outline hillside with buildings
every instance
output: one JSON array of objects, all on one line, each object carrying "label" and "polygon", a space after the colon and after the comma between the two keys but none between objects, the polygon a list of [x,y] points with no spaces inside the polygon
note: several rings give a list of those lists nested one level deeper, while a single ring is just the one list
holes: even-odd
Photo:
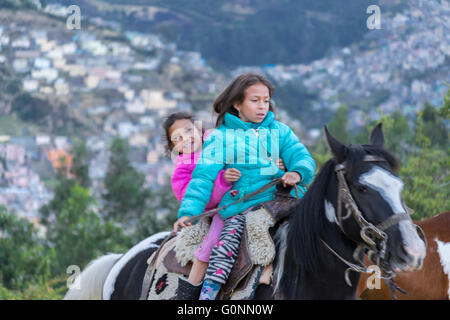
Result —
[{"label": "hillside with buildings", "polygon": [[427,100],[435,106],[441,105],[450,81],[450,9],[448,1],[411,1],[401,12],[383,17],[382,29],[367,32],[360,42],[334,50],[325,56],[308,63],[241,66],[228,73],[213,68],[199,51],[187,51],[156,33],[128,30],[117,22],[94,16],[84,17],[81,30],[68,30],[65,23],[66,8],[55,3],[37,9],[1,9],[0,17],[0,202],[31,218],[36,217],[39,207],[51,198],[53,173],[60,166],[59,155],[64,155],[70,166],[70,151],[74,138],[83,138],[89,151],[89,170],[94,192],[100,192],[107,168],[111,140],[118,135],[130,144],[133,165],[146,176],[146,186],[154,187],[165,183],[174,166],[164,155],[161,124],[165,116],[176,110],[193,111],[208,127],[212,126],[211,104],[214,98],[236,74],[251,70],[267,74],[276,83],[275,99],[278,117],[289,124],[306,144],[313,142],[323,124],[329,121],[338,107],[343,104],[350,107],[349,122],[352,128],[358,128],[368,119],[377,119],[380,110],[386,114],[398,109],[411,118]]},{"label": "hillside with buildings", "polygon": [[[410,118],[414,118],[417,112],[427,101],[435,106],[441,106],[450,82],[450,2],[445,0],[439,1],[408,1],[408,6],[400,12],[393,15],[382,16],[381,30],[372,30],[366,34],[361,42],[345,47],[311,63],[302,64],[243,67],[234,70],[233,75],[250,70],[265,73],[280,84],[281,90],[288,91],[288,96],[281,96],[281,104],[293,114],[297,113],[308,128],[319,127],[330,120],[340,105],[347,105],[350,110],[350,125],[355,129],[364,124],[367,119],[376,119],[380,117],[379,112],[389,114],[398,109]],[[307,117],[314,113],[316,117]]]},{"label": "hillside with buildings", "polygon": [[[2,10],[0,14],[0,74],[2,78],[0,113],[0,138],[2,142],[0,153],[1,202],[30,216],[35,216],[39,207],[51,196],[44,182],[51,183],[52,173],[58,165],[58,160],[50,155],[59,152],[69,152],[74,137],[80,137],[85,140],[90,154],[90,175],[94,182],[94,187],[100,187],[106,171],[109,145],[114,137],[119,136],[126,139],[132,148],[132,162],[142,171],[146,173],[148,185],[163,184],[172,167],[170,161],[164,158],[161,124],[163,118],[175,110],[196,111],[197,117],[211,123],[210,103],[218,91],[226,85],[227,78],[207,65],[198,52],[187,52],[178,50],[175,44],[164,42],[157,35],[132,32],[120,33],[114,29],[114,24],[105,27],[101,19],[80,30],[68,30],[57,15],[29,10],[14,11]],[[43,161],[47,166],[34,165]]]},{"label": "hillside with buildings", "polygon": [[403,1],[365,0],[352,1],[342,0],[229,0],[225,1],[205,0],[94,0],[53,0],[65,6],[76,4],[82,8],[85,15],[98,17],[119,22],[128,29],[146,33],[155,33],[162,36],[172,42],[176,42],[178,47],[183,50],[200,52],[209,64],[225,69],[235,68],[240,65],[253,65],[305,63],[321,58],[333,47],[338,48],[349,45],[362,39],[363,35],[367,33],[366,22],[366,7],[383,3],[383,10],[387,12],[398,11],[403,5]]}]

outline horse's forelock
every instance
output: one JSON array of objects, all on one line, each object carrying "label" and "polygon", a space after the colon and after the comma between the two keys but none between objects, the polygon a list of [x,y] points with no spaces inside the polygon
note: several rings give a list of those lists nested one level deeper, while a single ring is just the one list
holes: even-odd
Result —
[{"label": "horse's forelock", "polygon": [[397,158],[389,151],[385,149],[382,147],[371,145],[362,145],[366,154],[377,156],[378,156],[386,160],[391,170],[391,171],[395,172],[398,171],[399,167],[399,162]]},{"label": "horse's forelock", "polygon": [[359,175],[361,172],[361,166],[366,155],[370,155],[379,157],[385,160],[390,171],[394,172],[398,171],[399,163],[396,157],[390,152],[380,146],[370,145],[349,145],[347,147],[348,151],[347,155],[345,172],[346,170],[346,177],[352,180],[357,180]]}]

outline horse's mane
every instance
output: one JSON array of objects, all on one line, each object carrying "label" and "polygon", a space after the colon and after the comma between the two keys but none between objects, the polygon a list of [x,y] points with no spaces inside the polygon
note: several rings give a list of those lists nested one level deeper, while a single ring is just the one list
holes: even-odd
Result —
[{"label": "horse's mane", "polygon": [[[321,244],[320,237],[324,234],[329,234],[329,232],[333,232],[332,225],[326,222],[324,203],[327,188],[331,180],[337,161],[333,158],[325,163],[321,168],[310,187],[290,217],[285,246],[286,248],[284,263],[282,278],[279,280],[281,289],[286,299],[295,299],[295,295],[298,287],[303,281],[307,274],[318,270],[318,255],[323,248]],[[382,157],[387,161],[390,168],[395,172],[398,168],[398,161],[393,155],[382,147],[371,145],[347,145],[346,166],[346,173],[351,178],[356,167],[362,160],[365,154],[369,154]]]}]

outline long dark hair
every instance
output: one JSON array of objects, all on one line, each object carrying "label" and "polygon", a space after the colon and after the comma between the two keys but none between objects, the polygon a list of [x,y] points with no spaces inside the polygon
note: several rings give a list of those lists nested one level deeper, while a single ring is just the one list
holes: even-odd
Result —
[{"label": "long dark hair", "polygon": [[[224,116],[227,112],[232,114],[238,116],[238,111],[232,106],[236,103],[240,103],[244,101],[246,89],[254,84],[261,83],[266,86],[269,90],[269,94],[272,99],[275,89],[272,83],[263,75],[258,74],[254,73],[245,73],[235,78],[224,90],[215,100],[213,104],[213,109],[218,115],[216,123],[217,128],[223,121]],[[269,110],[274,111],[274,107],[272,101],[270,101]]]}]

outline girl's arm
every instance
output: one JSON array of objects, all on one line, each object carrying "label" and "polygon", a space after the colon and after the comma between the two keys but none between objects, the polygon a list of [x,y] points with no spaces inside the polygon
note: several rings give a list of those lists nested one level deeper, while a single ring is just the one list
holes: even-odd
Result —
[{"label": "girl's arm", "polygon": [[177,165],[172,176],[171,182],[173,191],[177,199],[181,202],[184,196],[192,176],[192,166],[188,166],[180,164],[181,165]]},{"label": "girl's arm", "polygon": [[314,177],[316,166],[315,161],[307,149],[299,140],[293,131],[286,125],[282,124],[280,129],[281,133],[281,138],[280,155],[284,162],[288,171],[291,172],[298,172],[301,176],[301,180],[299,184],[305,186],[311,183]]},{"label": "girl's arm", "polygon": [[207,203],[209,202],[216,178],[220,170],[224,169],[223,141],[220,130],[214,130],[205,141],[201,155],[193,172],[192,177],[178,211],[178,218],[185,216],[194,216],[203,213]]},{"label": "girl's arm", "polygon": [[213,189],[210,200],[208,204],[209,206],[207,207],[216,207],[220,202],[224,195],[230,190],[232,186],[232,182],[230,182],[226,180],[224,175],[226,170],[222,169],[218,174],[216,180],[215,180]]}]

